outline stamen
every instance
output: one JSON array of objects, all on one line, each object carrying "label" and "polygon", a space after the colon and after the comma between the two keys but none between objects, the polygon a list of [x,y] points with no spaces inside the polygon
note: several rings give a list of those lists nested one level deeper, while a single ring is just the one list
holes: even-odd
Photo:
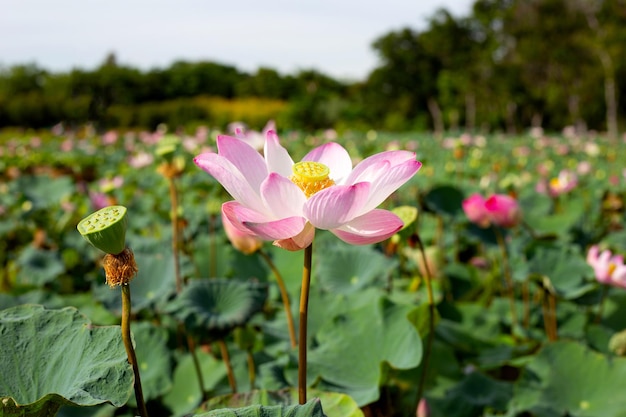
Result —
[{"label": "stamen", "polygon": [[302,189],[307,197],[308,198],[317,192],[328,187],[335,185],[334,181],[329,178],[330,171],[328,167],[322,163],[310,161],[302,161],[297,163],[292,167],[293,175],[290,180],[300,187]]},{"label": "stamen", "polygon": [[611,277],[615,270],[616,270],[617,266],[615,263],[611,262],[608,267],[608,275]]}]

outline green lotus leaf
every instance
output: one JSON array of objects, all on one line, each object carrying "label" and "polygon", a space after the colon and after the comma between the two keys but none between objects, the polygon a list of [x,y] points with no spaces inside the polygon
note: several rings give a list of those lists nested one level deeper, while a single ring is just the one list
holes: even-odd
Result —
[{"label": "green lotus leaf", "polygon": [[[395,369],[407,369],[417,367],[420,363],[422,355],[422,343],[417,330],[409,319],[415,307],[408,305],[395,304],[380,295],[366,303],[333,317],[327,317],[327,321],[315,334],[317,347],[310,350],[308,359],[309,365],[308,375],[311,382],[319,377],[320,382],[318,386],[321,390],[347,393],[361,406],[377,400],[379,396],[379,387],[383,380],[382,366],[383,362]],[[348,306],[357,299],[362,298],[363,292],[343,302]]]},{"label": "green lotus leaf", "polygon": [[349,246],[337,245],[331,248],[320,249],[319,258],[325,260],[318,265],[316,276],[322,287],[330,292],[349,293],[361,290],[365,287],[377,284],[378,288],[384,286],[393,270],[398,264],[397,260],[386,257],[369,246]]},{"label": "green lotus leaf", "polygon": [[433,415],[466,417],[473,416],[484,415],[484,408],[501,412],[506,411],[506,407],[512,395],[513,388],[511,383],[496,380],[479,372],[475,371],[466,376],[457,384],[446,392],[444,398],[429,398],[429,404]]},{"label": "green lotus leaf", "polygon": [[[174,371],[172,389],[163,396],[163,404],[169,408],[174,416],[180,416],[185,415],[193,411],[201,402],[203,396],[200,387],[198,377],[191,354],[186,354],[178,358],[178,362]],[[226,369],[223,363],[211,355],[197,348],[196,354],[200,367],[204,386],[206,390],[211,390],[223,380],[226,378]]]},{"label": "green lotus leaf", "polygon": [[247,322],[253,315],[261,310],[267,297],[268,288],[267,284],[254,282],[220,279],[197,279],[189,282],[166,309],[191,329],[197,329],[208,330],[218,337]]},{"label": "green lotus leaf", "polygon": [[47,209],[58,204],[62,199],[75,193],[76,189],[75,185],[71,177],[65,176],[54,178],[45,176],[24,176],[17,179],[16,181],[18,188],[33,205],[33,209]]},{"label": "green lotus leaf", "polygon": [[56,310],[48,310],[39,305],[23,305],[0,311],[0,349],[3,359],[0,363],[0,411],[7,416],[21,415],[43,416],[53,415],[61,405],[89,406],[108,402],[118,407],[126,403],[133,390],[134,376],[123,345],[119,326],[95,327],[73,307]]},{"label": "green lotus leaf", "polygon": [[50,251],[28,246],[21,253],[17,261],[20,271],[17,278],[17,282],[21,285],[28,285],[41,286],[54,280],[65,271],[65,267],[57,252]]},{"label": "green lotus leaf", "polygon": [[[223,408],[239,408],[253,405],[274,406],[278,405],[285,406],[298,403],[299,394],[297,389],[292,388],[275,391],[258,390],[242,393],[224,395],[212,398],[202,406],[203,409],[212,410]],[[363,413],[354,400],[345,394],[309,389],[306,394],[310,398],[319,398],[326,417],[363,417]]]},{"label": "green lotus leaf", "polygon": [[458,215],[462,213],[462,202],[464,198],[462,191],[456,187],[448,185],[442,185],[431,188],[424,196],[424,203],[426,207],[436,213],[445,215],[454,216]]},{"label": "green lotus leaf", "polygon": [[561,298],[572,299],[579,297],[595,288],[595,283],[587,281],[585,278],[593,275],[591,268],[586,262],[584,258],[575,247],[562,245],[540,245],[534,249],[529,262],[529,272],[541,277],[547,277],[549,284]]},{"label": "green lotus leaf", "polygon": [[626,417],[626,398],[623,394],[622,382],[626,379],[626,358],[612,357],[593,351],[581,344],[571,341],[559,341],[545,346],[527,365],[515,386],[513,399],[508,408],[516,416],[523,414],[561,416],[568,415],[578,417]]},{"label": "green lotus leaf", "polygon": [[234,409],[219,409],[200,414],[195,415],[195,417],[326,417],[322,409],[321,403],[319,399],[313,399],[302,405],[292,405],[288,406],[280,405],[273,406],[261,405],[254,405],[246,407]]}]

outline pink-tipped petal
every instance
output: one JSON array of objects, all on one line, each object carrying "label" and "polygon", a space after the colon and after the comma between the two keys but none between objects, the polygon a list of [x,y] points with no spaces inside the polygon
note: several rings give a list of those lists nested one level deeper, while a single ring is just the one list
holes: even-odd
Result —
[{"label": "pink-tipped petal", "polygon": [[370,192],[367,204],[362,209],[362,214],[377,207],[394,192],[412,178],[417,171],[421,168],[421,162],[414,160],[410,160],[394,166],[393,165],[379,173],[379,176],[371,182],[372,186]]},{"label": "pink-tipped petal", "polygon": [[353,220],[349,223],[336,229],[330,231],[344,241],[350,244],[361,245],[377,243],[382,241],[392,236],[402,228],[403,224],[402,220],[397,216],[391,212],[386,210],[377,209],[368,213]]},{"label": "pink-tipped petal", "polygon": [[268,174],[266,165],[262,156],[251,146],[247,143],[239,139],[229,136],[221,135],[217,137],[217,145],[219,154],[231,162],[242,174],[246,180],[254,190],[259,190],[261,183]]},{"label": "pink-tipped petal", "polygon": [[285,148],[281,146],[278,137],[274,131],[271,130],[267,132],[264,150],[265,161],[266,161],[268,171],[277,173],[284,177],[289,178],[293,175],[292,168],[294,164],[293,160]]},{"label": "pink-tipped petal", "polygon": [[215,178],[226,190],[234,199],[249,207],[264,207],[257,189],[254,189],[241,172],[228,160],[220,155],[213,153],[203,153],[194,158],[194,163]]},{"label": "pink-tipped petal", "polygon": [[330,173],[329,177],[338,184],[343,184],[343,180],[349,175],[352,169],[352,162],[347,150],[337,143],[330,142],[317,147],[308,153],[301,161],[312,161],[321,163],[329,167]]},{"label": "pink-tipped petal", "polygon": [[306,203],[304,210],[304,214],[314,226],[320,229],[333,229],[339,227],[353,219],[360,212],[363,205],[367,201],[370,185],[367,183],[358,183],[358,184],[347,186],[333,186],[317,193],[310,198]]},{"label": "pink-tipped petal", "polygon": [[276,173],[271,173],[261,186],[261,192],[262,198],[266,206],[276,218],[281,218],[295,216],[303,217],[303,207],[307,200],[305,195],[301,189],[290,180]]},{"label": "pink-tipped petal", "polygon": [[255,234],[262,239],[267,240],[278,240],[291,238],[301,233],[303,230],[307,221],[304,217],[289,217],[278,220],[260,223],[243,220],[243,224]]},{"label": "pink-tipped petal", "polygon": [[308,223],[307,223],[301,233],[291,238],[285,239],[277,240],[273,242],[274,245],[283,249],[291,251],[296,251],[301,250],[309,246],[312,242],[314,238],[315,234],[315,227]]},{"label": "pink-tipped petal", "polygon": [[588,251],[586,260],[589,265],[593,265],[597,262],[599,254],[599,247],[596,245],[594,245],[590,247]]},{"label": "pink-tipped petal", "polygon": [[348,184],[365,181],[370,182],[374,181],[378,176],[378,169],[372,170],[371,165],[380,166],[380,163],[384,161],[388,166],[393,167],[411,161],[416,161],[416,155],[414,152],[400,150],[396,151],[389,151],[383,152],[370,156],[359,163],[350,174],[345,183]]},{"label": "pink-tipped petal", "polygon": [[622,264],[618,265],[617,265],[611,276],[610,284],[624,288],[626,288],[626,266]]}]

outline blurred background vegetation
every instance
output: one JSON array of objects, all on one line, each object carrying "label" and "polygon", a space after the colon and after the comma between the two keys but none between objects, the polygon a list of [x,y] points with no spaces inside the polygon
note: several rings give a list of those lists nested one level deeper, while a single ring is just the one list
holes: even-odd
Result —
[{"label": "blurred background vegetation", "polygon": [[472,132],[515,132],[533,125],[554,131],[571,125],[582,131],[590,129],[607,131],[613,137],[626,123],[626,106],[619,106],[620,98],[626,97],[626,0],[476,0],[470,16],[456,18],[443,9],[434,14],[423,32],[406,28],[384,34],[374,41],[372,47],[379,57],[379,65],[362,81],[337,80],[315,70],[305,70],[295,74],[284,75],[271,68],[260,68],[254,73],[243,72],[234,67],[215,62],[177,62],[168,67],[144,71],[118,64],[114,54],[109,55],[98,68],[91,70],[77,69],[64,73],[50,72],[34,63],[0,68],[0,127],[46,128],[61,122],[70,127],[91,123],[98,129],[116,128],[153,129],[161,122],[175,128],[204,124],[219,127],[235,120],[242,120],[252,126],[260,127],[270,118],[276,119],[281,129],[378,129],[392,131],[421,130],[464,130]]}]

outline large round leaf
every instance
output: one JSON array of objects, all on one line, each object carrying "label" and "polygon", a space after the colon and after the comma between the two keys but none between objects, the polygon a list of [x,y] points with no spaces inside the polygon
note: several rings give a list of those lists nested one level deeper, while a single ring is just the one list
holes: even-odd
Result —
[{"label": "large round leaf", "polygon": [[316,275],[322,287],[328,291],[340,293],[352,293],[370,285],[376,285],[382,287],[386,284],[388,277],[397,266],[397,260],[388,258],[381,253],[368,246],[335,246],[331,248],[323,248],[319,253],[319,259],[323,260],[318,266]]},{"label": "large round leaf", "polygon": [[462,203],[464,196],[461,190],[456,187],[448,185],[442,185],[431,188],[424,196],[424,202],[426,207],[436,213],[452,216],[459,215],[462,211]]},{"label": "large round leaf", "polygon": [[241,408],[231,409],[221,409],[215,410],[205,413],[195,415],[195,417],[252,417],[256,416],[275,417],[326,417],[322,409],[321,403],[319,399],[313,399],[302,405],[254,405]]},{"label": "large round leaf", "polygon": [[122,344],[120,326],[95,327],[73,307],[56,310],[48,310],[38,305],[24,305],[0,311],[0,350],[2,357],[0,364],[0,397],[4,414],[13,416],[18,407],[29,412],[21,415],[52,415],[61,404],[88,406],[109,402],[117,407],[125,404],[133,390],[133,373]]},{"label": "large round leaf", "polygon": [[17,283],[21,285],[27,285],[42,286],[47,283],[52,281],[65,271],[65,267],[57,252],[50,251],[39,249],[28,245],[21,253],[17,261],[20,271],[17,278]]},{"label": "large round leaf", "polygon": [[563,341],[546,345],[527,366],[515,387],[515,394],[509,408],[516,415],[521,415],[525,410],[533,415],[548,416],[601,417],[626,417],[626,398],[623,394],[623,382],[626,378],[626,359],[606,356],[591,350],[587,347],[575,342]]},{"label": "large round leaf", "polygon": [[[244,393],[230,394],[212,398],[207,403],[203,404],[203,409],[214,410],[225,407],[232,408],[239,408],[254,405],[259,405],[270,406],[281,405],[285,406],[298,403],[299,397],[298,389],[293,388],[276,391],[257,390]],[[363,413],[354,400],[348,396],[344,394],[309,389],[307,393],[309,398],[319,398],[326,417],[363,417]]]},{"label": "large round leaf", "polygon": [[[169,408],[173,416],[180,416],[185,415],[191,412],[201,403],[203,395],[200,388],[197,372],[191,354],[186,354],[178,358],[177,366],[174,371],[172,388],[163,398],[163,404]],[[223,363],[211,355],[200,349],[196,349],[195,354],[199,363],[205,389],[210,391],[216,387],[222,380],[226,378],[226,369]]]},{"label": "large round leaf", "polygon": [[[383,362],[396,369],[409,369],[419,366],[422,355],[422,343],[414,323],[409,320],[409,316],[413,317],[416,307],[406,305],[394,304],[384,297],[370,298],[368,303],[346,311],[333,319],[332,317],[314,334],[318,346],[310,351],[308,360],[310,381],[320,378],[319,388],[323,390],[343,392],[349,395],[361,406],[377,400],[380,394],[379,389],[383,379]],[[345,299],[345,303],[348,307],[357,300]],[[352,298],[363,298],[364,293],[354,294]]]},{"label": "large round leaf", "polygon": [[190,282],[168,307],[167,311],[173,313],[177,318],[185,323],[188,328],[212,332],[213,336],[218,337],[238,326],[244,325],[255,313],[261,310],[267,297],[268,287],[263,283],[221,279],[197,279]]}]

